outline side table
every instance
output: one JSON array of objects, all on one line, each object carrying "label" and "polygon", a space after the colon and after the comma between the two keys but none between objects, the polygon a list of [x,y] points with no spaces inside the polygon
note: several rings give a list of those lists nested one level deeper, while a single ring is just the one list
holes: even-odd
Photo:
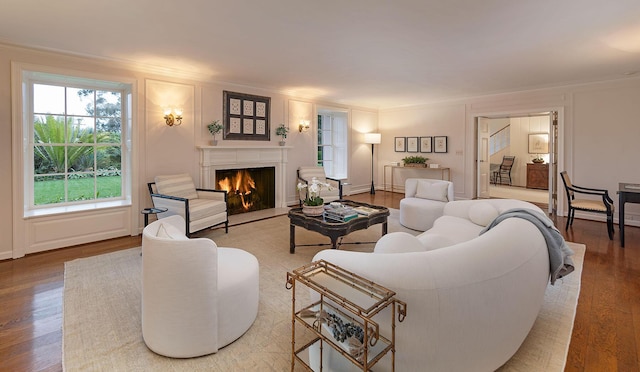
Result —
[{"label": "side table", "polygon": [[621,247],[625,248],[625,203],[640,203],[640,184],[624,183],[619,183],[619,188],[618,192],[619,198],[619,221],[620,237]]},{"label": "side table", "polygon": [[[291,371],[296,370],[295,365],[297,363],[306,370],[317,370],[309,354],[311,348],[319,351],[319,370],[325,370],[323,364],[323,354],[330,353],[329,349],[334,350],[346,361],[351,363],[363,371],[370,371],[386,354],[390,353],[391,361],[391,370],[395,371],[396,321],[401,322],[405,319],[407,312],[407,304],[395,298],[396,293],[356,274],[321,259],[287,273],[286,288],[292,290],[292,318]],[[296,285],[304,286],[317,294],[319,299],[311,303],[296,304]],[[391,331],[386,336],[382,334],[380,321],[384,321],[381,316],[374,320],[374,316],[389,307],[391,318],[385,323]],[[296,338],[296,326],[302,326],[300,336]]]},{"label": "side table", "polygon": [[165,212],[169,209],[165,208],[157,208],[154,207],[150,208],[146,208],[141,211],[141,212],[144,216],[144,226],[145,228],[148,224],[148,216],[151,214],[156,214]]}]

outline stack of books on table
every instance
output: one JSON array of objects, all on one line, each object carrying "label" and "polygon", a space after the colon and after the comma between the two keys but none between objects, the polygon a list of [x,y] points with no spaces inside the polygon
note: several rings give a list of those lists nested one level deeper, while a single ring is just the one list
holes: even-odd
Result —
[{"label": "stack of books on table", "polygon": [[339,222],[346,222],[358,217],[358,213],[352,208],[347,206],[341,205],[343,206],[335,207],[330,205],[326,205],[324,211],[324,219],[331,220]]},{"label": "stack of books on table", "polygon": [[372,208],[364,206],[358,206],[354,208],[353,208],[356,213],[367,216],[371,215],[371,214],[379,212],[379,210]]}]

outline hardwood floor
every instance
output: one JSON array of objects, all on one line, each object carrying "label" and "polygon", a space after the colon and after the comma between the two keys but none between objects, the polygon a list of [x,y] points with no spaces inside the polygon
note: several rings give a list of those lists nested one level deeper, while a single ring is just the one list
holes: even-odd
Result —
[{"label": "hardwood floor", "polygon": [[[608,240],[605,223],[576,219],[572,228],[565,233],[564,226],[566,219],[562,217],[553,217],[554,221],[563,233],[566,240],[586,244],[587,248],[576,317],[568,357],[566,371],[640,371],[640,228],[630,227],[626,228],[626,247],[621,249],[617,227],[615,241]],[[31,255],[17,260],[0,261],[0,371],[61,371],[63,285],[64,281],[64,262],[71,260],[139,246],[141,240],[139,236],[121,238]],[[375,195],[365,194],[352,195],[350,199],[398,208],[402,194],[378,191]]]}]

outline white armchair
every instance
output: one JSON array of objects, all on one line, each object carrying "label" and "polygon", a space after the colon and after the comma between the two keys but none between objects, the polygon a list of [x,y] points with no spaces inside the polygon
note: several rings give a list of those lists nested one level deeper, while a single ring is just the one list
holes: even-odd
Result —
[{"label": "white armchair", "polygon": [[185,235],[185,223],[182,217],[174,215],[153,222],[143,229],[142,248],[142,331],[144,342],[154,353],[175,358],[189,358],[214,353],[243,335],[251,326],[257,317],[259,300],[259,265],[255,256],[241,249],[217,247],[212,240],[205,238],[188,239]]},{"label": "white armchair", "polygon": [[403,226],[420,231],[425,231],[431,228],[436,219],[443,215],[444,208],[447,203],[454,200],[454,192],[453,183],[448,181],[428,179],[408,178],[405,182],[405,197],[400,202],[400,216],[399,221]]},{"label": "white armchair", "polygon": [[[342,184],[341,180],[327,177],[323,167],[321,166],[300,166],[297,172],[297,182],[301,182],[309,184],[314,176],[318,181],[325,182],[331,185],[333,189],[331,190],[323,190],[321,196],[325,203],[342,199]],[[304,198],[302,195],[299,195],[301,205]]]},{"label": "white armchair", "polygon": [[176,175],[155,176],[155,182],[148,183],[148,187],[154,207],[159,208],[167,208],[167,212],[159,213],[157,218],[161,219],[174,215],[180,215],[185,221],[185,229],[187,237],[195,232],[224,223],[226,233],[228,232],[227,191],[195,188],[190,174],[178,174]]}]

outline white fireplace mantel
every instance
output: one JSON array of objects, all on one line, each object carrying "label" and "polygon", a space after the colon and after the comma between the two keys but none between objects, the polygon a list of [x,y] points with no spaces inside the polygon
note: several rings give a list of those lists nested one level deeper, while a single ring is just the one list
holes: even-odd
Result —
[{"label": "white fireplace mantel", "polygon": [[286,179],[287,171],[286,167],[288,150],[292,148],[291,146],[280,146],[254,145],[256,146],[236,147],[210,146],[199,146],[200,152],[200,180],[203,188],[215,188],[215,178],[216,170],[268,167],[271,166],[275,167],[276,193],[275,198],[276,206],[281,208],[286,207]]}]

